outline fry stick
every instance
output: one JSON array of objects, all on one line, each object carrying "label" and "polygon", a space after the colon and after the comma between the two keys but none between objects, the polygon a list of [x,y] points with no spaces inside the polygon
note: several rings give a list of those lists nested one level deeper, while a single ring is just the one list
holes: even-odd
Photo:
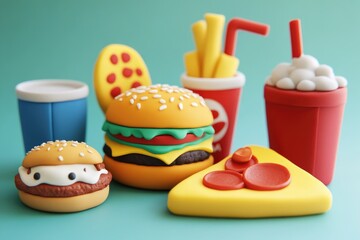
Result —
[{"label": "fry stick", "polygon": [[222,36],[225,21],[225,17],[223,15],[213,14],[206,14],[205,16],[207,27],[205,42],[205,46],[203,59],[202,72],[202,77],[206,77],[211,78],[214,74],[217,62],[221,54]]},{"label": "fry stick", "polygon": [[239,59],[233,56],[222,53],[218,62],[217,67],[216,65],[216,70],[214,74],[214,78],[223,78],[232,77],[235,75],[239,65]]},{"label": "fry stick", "polygon": [[197,51],[192,51],[194,52],[189,52],[184,55],[184,60],[185,64],[186,72],[187,75],[193,77],[201,77],[200,74],[199,58],[198,54],[199,55]]},{"label": "fry stick", "polygon": [[192,30],[195,44],[197,52],[198,60],[199,73],[201,73],[201,66],[203,65],[204,47],[205,40],[206,34],[206,22],[203,20],[199,20],[201,21],[198,21],[192,25]]}]

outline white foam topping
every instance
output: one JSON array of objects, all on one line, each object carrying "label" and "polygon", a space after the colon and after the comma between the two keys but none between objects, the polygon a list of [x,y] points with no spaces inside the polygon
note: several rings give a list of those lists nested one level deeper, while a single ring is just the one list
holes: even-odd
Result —
[{"label": "white foam topping", "polygon": [[44,166],[40,166],[32,167],[29,172],[28,169],[20,166],[18,170],[21,180],[28,186],[32,187],[41,184],[46,184],[58,186],[67,186],[71,185],[76,182],[82,182],[90,184],[94,184],[98,182],[101,174],[107,174],[108,172],[105,168],[98,171],[93,164],[69,164],[67,165]]},{"label": "white foam topping", "polygon": [[282,63],[278,64],[272,72],[270,77],[266,80],[266,84],[279,88],[284,89],[294,89],[302,91],[330,91],[338,89],[336,88],[347,87],[347,80],[343,77],[339,76],[335,76],[333,70],[330,66],[326,65],[320,65],[317,59],[312,56],[308,55],[302,55],[301,57],[293,59],[291,64],[289,63]]}]

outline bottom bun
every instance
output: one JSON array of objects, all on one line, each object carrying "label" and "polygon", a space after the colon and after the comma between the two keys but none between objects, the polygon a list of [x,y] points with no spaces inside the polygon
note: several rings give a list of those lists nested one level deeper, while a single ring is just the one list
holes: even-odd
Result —
[{"label": "bottom bun", "polygon": [[139,188],[157,190],[168,190],[172,188],[181,181],[197,172],[206,168],[212,165],[214,160],[212,156],[202,161],[193,163],[187,164],[168,166],[151,166],[139,165],[121,162],[113,160],[112,158],[105,155],[104,158],[104,162],[106,167],[112,174],[114,179],[119,182],[126,185]]},{"label": "bottom bun", "polygon": [[73,197],[54,198],[38,196],[26,193],[22,191],[19,191],[19,196],[21,201],[26,205],[34,209],[51,212],[76,212],[81,211],[98,206],[106,200],[108,196],[109,192],[109,185],[107,187],[98,191],[94,192]]}]

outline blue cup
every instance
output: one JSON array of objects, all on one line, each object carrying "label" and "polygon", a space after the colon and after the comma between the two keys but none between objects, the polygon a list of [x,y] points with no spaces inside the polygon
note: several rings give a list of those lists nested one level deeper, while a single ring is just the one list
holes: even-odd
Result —
[{"label": "blue cup", "polygon": [[30,151],[33,147],[47,141],[64,140],[85,141],[86,125],[87,103],[86,99],[89,91],[88,86],[82,82],[69,80],[33,80],[21,83],[16,86],[16,92],[18,99],[18,105],[24,145],[26,152]]}]

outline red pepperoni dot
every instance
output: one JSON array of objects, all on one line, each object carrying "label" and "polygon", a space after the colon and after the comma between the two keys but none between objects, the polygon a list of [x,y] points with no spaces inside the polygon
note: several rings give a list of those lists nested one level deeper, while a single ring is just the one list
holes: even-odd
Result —
[{"label": "red pepperoni dot", "polygon": [[136,81],[136,82],[133,83],[131,87],[134,88],[141,86],[141,83],[140,83]]},{"label": "red pepperoni dot", "polygon": [[107,78],[107,82],[111,84],[115,82],[116,78],[116,75],[113,73],[112,73],[108,75]]},{"label": "red pepperoni dot", "polygon": [[131,58],[129,54],[127,53],[122,53],[121,56],[123,62],[125,63],[129,62]]},{"label": "red pepperoni dot", "polygon": [[118,57],[117,56],[113,54],[112,56],[111,54],[110,60],[112,64],[117,64],[118,62]]},{"label": "red pepperoni dot", "polygon": [[136,69],[136,73],[138,76],[142,76],[142,70],[138,68]]},{"label": "red pepperoni dot", "polygon": [[132,73],[133,75],[133,70],[129,68],[124,68],[122,72],[123,76],[127,78],[131,77]]},{"label": "red pepperoni dot", "polygon": [[120,95],[122,91],[121,90],[119,87],[115,87],[110,91],[112,92],[110,92],[112,97],[114,98],[119,95]]}]

